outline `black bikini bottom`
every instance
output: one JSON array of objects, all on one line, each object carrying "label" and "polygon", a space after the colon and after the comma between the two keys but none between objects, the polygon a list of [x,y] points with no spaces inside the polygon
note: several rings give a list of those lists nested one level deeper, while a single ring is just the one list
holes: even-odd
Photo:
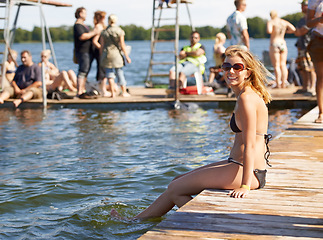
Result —
[{"label": "black bikini bottom", "polygon": [[[255,169],[254,172],[255,176],[257,179],[259,183],[259,185],[258,189],[263,188],[265,186],[266,182],[266,176],[267,170],[265,169],[266,170]],[[230,163],[234,163],[239,165],[242,166],[244,165],[242,163],[235,160],[231,158],[228,158],[228,162]]]}]

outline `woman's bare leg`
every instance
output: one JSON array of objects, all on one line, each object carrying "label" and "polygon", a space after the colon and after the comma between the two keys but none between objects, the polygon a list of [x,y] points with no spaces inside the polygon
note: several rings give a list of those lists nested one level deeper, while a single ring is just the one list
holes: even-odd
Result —
[{"label": "woman's bare leg", "polygon": [[5,100],[9,99],[10,97],[10,93],[7,91],[3,91],[0,95],[0,104],[3,104]]},{"label": "woman's bare leg", "polygon": [[270,57],[272,64],[274,68],[275,75],[276,81],[276,87],[279,88],[281,87],[281,80],[282,76],[280,64],[280,56],[279,52],[275,52],[274,47],[271,46],[270,49]]},{"label": "woman's bare leg", "polygon": [[319,109],[319,113],[318,118],[314,121],[318,123],[323,123],[323,62],[315,62],[314,65],[317,77],[316,85],[316,89],[317,103]]},{"label": "woman's bare leg", "polygon": [[288,70],[286,65],[288,52],[286,47],[286,51],[285,49],[280,55],[280,59],[281,73],[281,80],[282,88],[285,88],[286,87],[286,83],[288,78]]},{"label": "woman's bare leg", "polygon": [[108,78],[109,85],[111,90],[111,96],[113,99],[116,95],[115,90],[115,83],[113,78]]},{"label": "woman's bare leg", "polygon": [[[176,205],[181,207],[193,198],[191,196],[199,193],[205,189],[209,188],[220,189],[232,189],[240,187],[242,176],[242,167],[236,164],[230,163],[224,164],[222,163],[221,165],[211,164],[185,174],[171,182],[165,192],[161,195],[146,209],[135,217],[140,219],[143,218],[159,217],[165,214],[169,211]],[[253,183],[253,187],[257,187],[256,177]]]},{"label": "woman's bare leg", "polygon": [[67,73],[70,80],[75,88],[76,88],[77,84],[77,77],[74,71],[72,70],[68,70]]}]

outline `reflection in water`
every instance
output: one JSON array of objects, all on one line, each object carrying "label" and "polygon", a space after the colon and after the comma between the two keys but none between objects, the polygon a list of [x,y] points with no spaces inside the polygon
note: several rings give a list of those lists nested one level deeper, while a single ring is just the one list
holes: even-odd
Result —
[{"label": "reflection in water", "polygon": [[[234,136],[228,126],[231,113],[222,109],[189,111],[157,109],[151,110],[115,111],[83,110],[68,109],[48,110],[45,116],[41,110],[31,109],[12,110],[0,109],[0,153],[1,157],[0,188],[0,221],[1,227],[0,238],[13,238],[17,235],[32,239],[36,236],[48,239],[135,239],[156,224],[161,219],[139,222],[116,221],[109,216],[110,208],[116,208],[125,216],[132,217],[145,208],[160,194],[175,176],[202,165],[225,158],[229,151]],[[276,135],[300,116],[301,110],[270,110],[270,133]]]}]

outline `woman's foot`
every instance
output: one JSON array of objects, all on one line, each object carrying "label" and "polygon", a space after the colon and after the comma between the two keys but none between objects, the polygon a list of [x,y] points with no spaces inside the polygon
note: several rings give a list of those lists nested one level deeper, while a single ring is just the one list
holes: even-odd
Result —
[{"label": "woman's foot", "polygon": [[320,114],[316,120],[315,119],[314,123],[318,123],[322,124],[323,122],[323,114]]},{"label": "woman's foot", "polygon": [[131,95],[129,93],[125,92],[124,92],[120,94],[120,96],[125,97],[131,97]]},{"label": "woman's foot", "polygon": [[124,220],[124,218],[118,213],[116,209],[112,208],[110,212],[111,217],[121,220]]},{"label": "woman's foot", "polygon": [[111,97],[112,96],[111,92],[105,90],[105,91],[101,89],[101,96],[104,97]]}]

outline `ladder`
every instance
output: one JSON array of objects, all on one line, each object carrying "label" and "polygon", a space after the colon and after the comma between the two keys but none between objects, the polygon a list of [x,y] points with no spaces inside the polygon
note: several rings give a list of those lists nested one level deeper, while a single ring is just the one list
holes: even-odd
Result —
[{"label": "ladder", "polygon": [[[191,0],[183,0],[171,1],[174,3],[171,8],[158,8],[155,0],[153,0],[153,14],[152,18],[151,39],[151,45],[150,43],[151,53],[145,83],[145,87],[153,87],[158,84],[165,85],[165,83],[154,83],[153,80],[155,78],[161,78],[169,76],[169,67],[175,65],[176,56],[178,53],[179,29],[179,19],[178,15],[180,4],[178,3],[185,3],[192,31],[195,31],[192,23],[189,9],[188,4],[194,2]],[[160,39],[160,33],[174,33],[172,39]],[[170,49],[158,49],[159,45],[166,46],[166,45],[162,43],[170,43],[174,43]],[[168,24],[165,26],[161,26],[162,22],[170,22],[173,24]],[[164,17],[166,10],[171,17],[168,16]],[[168,59],[174,59],[174,61],[165,61],[166,57]],[[174,13],[170,13],[171,11],[176,12]],[[156,72],[157,69],[160,72]],[[171,46],[168,44],[167,47]]]}]

